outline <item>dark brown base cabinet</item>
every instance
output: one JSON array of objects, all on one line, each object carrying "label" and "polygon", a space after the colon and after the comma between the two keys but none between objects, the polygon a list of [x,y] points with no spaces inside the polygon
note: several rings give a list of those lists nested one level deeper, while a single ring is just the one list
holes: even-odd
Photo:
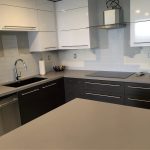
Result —
[{"label": "dark brown base cabinet", "polygon": [[150,109],[150,84],[134,83],[129,83],[114,81],[107,81],[97,80],[85,79],[69,78],[65,78],[65,88],[66,102],[67,102],[74,99],[75,98],[83,98],[98,101],[106,102],[124,105],[137,107]]},{"label": "dark brown base cabinet", "polygon": [[83,98],[92,100],[112,103],[131,106],[145,108],[150,108],[150,85],[148,84],[127,83],[115,81],[110,81],[94,80],[88,79],[68,78],[61,78],[41,85],[30,88],[31,89],[24,90],[18,93],[19,102],[21,118],[22,125],[60,106],[67,102],[68,102],[76,98]]},{"label": "dark brown base cabinet", "polygon": [[46,113],[60,106],[65,103],[64,85],[64,81],[63,79],[59,79],[41,85],[30,88],[31,89],[24,90],[18,93],[19,102],[21,119],[21,123],[24,124]]},{"label": "dark brown base cabinet", "polygon": [[99,101],[110,102],[112,103],[123,104],[124,90],[124,84],[120,82],[101,81],[97,80],[81,79],[69,78],[65,78],[65,88],[66,102],[67,102],[74,99],[75,98],[84,98]]},{"label": "dark brown base cabinet", "polygon": [[133,83],[126,83],[125,88],[125,93],[124,104],[130,106],[145,108],[150,109],[150,85],[148,84],[143,84],[139,83],[141,84]]}]

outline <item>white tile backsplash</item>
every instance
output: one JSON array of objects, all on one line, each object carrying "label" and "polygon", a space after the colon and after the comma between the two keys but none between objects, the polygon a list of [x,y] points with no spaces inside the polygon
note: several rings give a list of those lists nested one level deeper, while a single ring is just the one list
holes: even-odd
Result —
[{"label": "white tile backsplash", "polygon": [[[39,74],[39,69],[38,62],[40,59],[41,58],[39,53],[35,53],[33,54],[29,52],[29,48],[27,34],[26,32],[4,32],[0,34],[0,38],[2,41],[2,43],[4,55],[0,57],[0,84],[11,81],[14,81],[15,79],[14,66],[15,61],[20,58],[24,60],[26,63],[28,68],[25,71],[21,63],[19,66],[18,66],[22,73],[22,78],[32,76]],[[52,70],[52,66],[58,64],[59,62],[57,52],[46,52],[44,53],[43,54],[43,59],[45,60],[46,64],[46,70],[47,72],[51,70]],[[49,55],[49,60],[48,58]]]}]

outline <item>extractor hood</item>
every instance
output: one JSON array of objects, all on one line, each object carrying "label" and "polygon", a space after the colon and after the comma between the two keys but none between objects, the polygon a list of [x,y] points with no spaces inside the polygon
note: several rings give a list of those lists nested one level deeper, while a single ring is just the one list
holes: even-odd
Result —
[{"label": "extractor hood", "polygon": [[106,9],[103,13],[103,25],[101,25],[98,27],[104,29],[108,29],[121,28],[127,26],[125,25],[127,24],[123,23],[123,11],[120,5],[119,4],[119,0],[106,0],[107,11]]}]

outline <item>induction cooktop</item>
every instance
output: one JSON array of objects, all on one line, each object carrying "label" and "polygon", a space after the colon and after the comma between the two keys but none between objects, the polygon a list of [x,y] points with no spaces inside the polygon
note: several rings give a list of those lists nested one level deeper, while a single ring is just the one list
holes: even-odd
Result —
[{"label": "induction cooktop", "polygon": [[91,74],[87,75],[88,76],[93,77],[97,77],[112,78],[116,78],[125,79],[134,74],[133,72],[119,72],[105,71],[99,71],[95,72]]}]

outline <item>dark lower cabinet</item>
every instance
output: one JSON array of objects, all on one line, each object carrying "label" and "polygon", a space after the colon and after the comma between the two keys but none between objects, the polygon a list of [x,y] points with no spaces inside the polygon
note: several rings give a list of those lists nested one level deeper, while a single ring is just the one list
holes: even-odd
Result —
[{"label": "dark lower cabinet", "polygon": [[64,104],[65,102],[64,86],[64,82],[63,78],[61,79],[55,80],[29,89],[25,90],[22,91],[18,93],[19,103],[21,119],[21,123],[24,124],[46,113]]},{"label": "dark lower cabinet", "polygon": [[125,88],[125,93],[124,104],[130,106],[145,108],[148,108],[149,110],[150,106],[150,85],[148,84],[143,84],[139,83],[141,84],[133,83],[126,83]]},{"label": "dark lower cabinet", "polygon": [[66,102],[70,102],[69,101],[74,99],[77,98],[85,98],[85,93],[84,88],[85,90],[84,83],[84,79],[72,78],[64,78],[65,90],[65,98]]},{"label": "dark lower cabinet", "polygon": [[105,81],[86,79],[69,78],[65,78],[65,89],[66,101],[69,101],[75,98],[82,98],[99,101],[108,102],[112,103],[123,104],[124,92],[124,84],[120,82],[115,82]]},{"label": "dark lower cabinet", "polygon": [[18,93],[18,97],[20,110],[21,122],[21,124],[24,124],[36,118],[41,115],[42,115],[43,111],[42,110],[42,103],[43,99],[42,99],[40,91],[40,87],[38,86],[32,88],[25,90],[24,90]]},{"label": "dark lower cabinet", "polygon": [[42,104],[44,109],[44,113],[45,113],[62,105],[65,103],[65,99],[64,84],[64,80],[62,79],[57,79],[59,80],[55,80],[42,85],[41,88],[41,94],[43,98],[43,100]]},{"label": "dark lower cabinet", "polygon": [[124,92],[124,84],[120,82],[107,81],[93,80],[86,80],[84,81],[85,91],[85,97],[88,99],[99,101],[113,103],[119,104],[123,104]]}]

